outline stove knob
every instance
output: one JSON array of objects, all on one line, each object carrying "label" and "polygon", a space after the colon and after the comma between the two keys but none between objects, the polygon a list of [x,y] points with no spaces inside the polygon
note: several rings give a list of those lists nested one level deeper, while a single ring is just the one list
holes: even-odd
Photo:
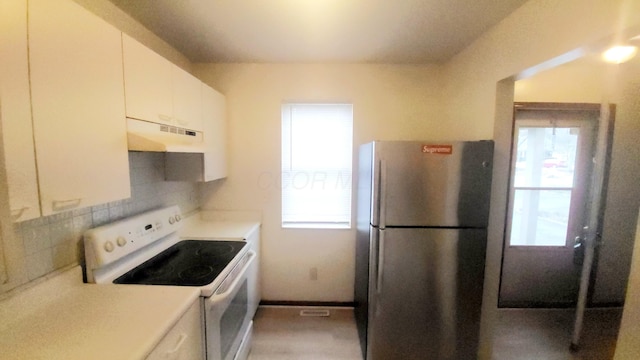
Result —
[{"label": "stove knob", "polygon": [[119,236],[116,241],[118,246],[121,247],[125,246],[127,243],[126,239],[124,238],[125,237]]},{"label": "stove knob", "polygon": [[175,222],[175,219],[172,215],[170,218],[169,216],[169,222],[172,226]]},{"label": "stove knob", "polygon": [[176,222],[179,222],[181,220],[181,216],[178,214],[176,215],[175,216]]},{"label": "stove knob", "polygon": [[113,251],[114,249],[114,244],[110,241],[106,241],[104,245],[104,250],[109,253]]}]

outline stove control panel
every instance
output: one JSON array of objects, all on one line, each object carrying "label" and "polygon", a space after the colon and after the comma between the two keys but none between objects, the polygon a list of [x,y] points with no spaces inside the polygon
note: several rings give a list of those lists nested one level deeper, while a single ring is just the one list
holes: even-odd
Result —
[{"label": "stove control panel", "polygon": [[89,230],[84,234],[85,250],[85,255],[88,268],[96,269],[114,262],[148,245],[173,235],[177,236],[177,232],[181,227],[181,212],[177,205],[148,212]]}]

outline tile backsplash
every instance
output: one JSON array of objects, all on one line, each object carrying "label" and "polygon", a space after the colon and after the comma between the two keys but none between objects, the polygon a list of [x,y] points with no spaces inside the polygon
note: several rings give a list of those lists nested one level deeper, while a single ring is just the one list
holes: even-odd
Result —
[{"label": "tile backsplash", "polygon": [[82,234],[88,229],[151,209],[175,204],[179,205],[183,213],[187,213],[200,207],[198,183],[165,181],[165,153],[137,152],[129,152],[129,159],[132,197],[131,198],[39,218],[14,224],[15,232],[24,247],[26,270],[29,280],[33,280],[65,266],[76,263],[83,263]]}]

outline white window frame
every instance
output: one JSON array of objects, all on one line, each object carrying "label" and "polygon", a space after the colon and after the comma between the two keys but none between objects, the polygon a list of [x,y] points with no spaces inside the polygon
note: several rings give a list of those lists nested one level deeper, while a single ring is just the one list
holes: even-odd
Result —
[{"label": "white window frame", "polygon": [[350,229],[352,214],[352,186],[353,130],[353,104],[323,104],[287,103],[282,105],[282,141],[281,166],[282,193],[281,224],[283,228]]}]

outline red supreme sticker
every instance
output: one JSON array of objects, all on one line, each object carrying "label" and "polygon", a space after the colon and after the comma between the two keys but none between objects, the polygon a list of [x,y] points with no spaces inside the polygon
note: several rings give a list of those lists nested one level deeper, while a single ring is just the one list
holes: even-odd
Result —
[{"label": "red supreme sticker", "polygon": [[451,155],[452,153],[452,145],[422,145],[422,152],[425,153],[434,154],[447,155]]}]

